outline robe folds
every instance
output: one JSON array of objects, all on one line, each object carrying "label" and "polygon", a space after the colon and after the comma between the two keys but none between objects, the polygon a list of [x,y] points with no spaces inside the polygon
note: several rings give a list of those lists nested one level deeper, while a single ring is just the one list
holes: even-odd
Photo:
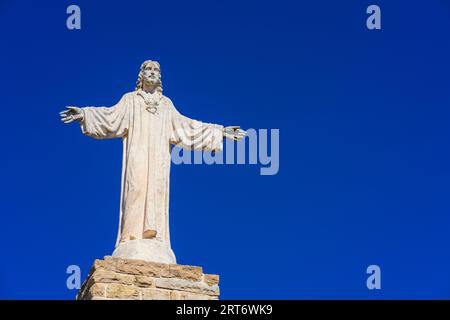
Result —
[{"label": "robe folds", "polygon": [[149,112],[142,96],[142,92],[138,90],[125,94],[116,105],[109,107],[87,107],[81,108],[85,118],[80,123],[82,132],[86,135],[97,139],[122,138],[123,142],[123,150],[119,228],[116,244],[116,248],[121,242],[133,239],[142,239],[145,231],[150,230],[157,230],[156,239],[170,246],[169,221],[169,182],[171,159],[171,145],[176,145],[192,150],[221,151],[223,146],[223,126],[197,121],[184,116],[178,112],[169,98],[163,96],[155,113]]}]

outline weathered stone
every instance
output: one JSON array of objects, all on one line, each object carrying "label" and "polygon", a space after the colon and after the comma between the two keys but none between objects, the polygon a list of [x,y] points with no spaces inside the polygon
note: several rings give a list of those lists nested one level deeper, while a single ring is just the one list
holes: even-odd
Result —
[{"label": "weathered stone", "polygon": [[209,285],[218,285],[219,281],[219,276],[214,274],[204,274],[204,281]]},{"label": "weathered stone", "polygon": [[210,286],[203,282],[195,282],[183,279],[171,278],[159,278],[155,280],[155,284],[157,288],[164,288],[169,289],[186,291],[190,292],[206,294],[215,295],[219,295],[219,289],[218,285],[214,285]]},{"label": "weathered stone", "polygon": [[140,291],[139,289],[133,286],[126,285],[113,283],[111,283],[106,286],[106,296],[107,298],[128,299],[139,299],[141,298]]},{"label": "weathered stone", "polygon": [[87,293],[90,299],[91,299],[94,297],[105,297],[105,290],[106,286],[104,284],[98,283],[94,283],[92,286],[91,285],[87,291]]},{"label": "weathered stone", "polygon": [[78,300],[104,300],[133,299],[166,300],[170,299],[183,300],[201,300],[218,299],[219,291],[218,283],[220,278],[216,275],[204,274],[201,267],[185,265],[166,264],[160,263],[148,262],[140,260],[127,260],[105,256],[105,260],[95,260],[94,264],[86,280],[83,284],[76,298]]},{"label": "weathered stone", "polygon": [[143,300],[170,300],[171,296],[170,295],[170,291],[168,290],[152,288],[146,288],[142,289],[142,296]]},{"label": "weathered stone", "polygon": [[169,273],[169,265],[160,263],[152,263],[146,262],[139,260],[119,260],[116,265],[116,271],[118,272],[136,275],[143,275],[157,277],[167,276]]},{"label": "weathered stone", "polygon": [[202,279],[203,271],[201,267],[185,265],[180,265],[173,264],[169,265],[170,276],[172,277],[190,280],[196,281],[200,281]]},{"label": "weathered stone", "polygon": [[101,269],[108,270],[115,270],[115,267],[112,261],[108,261],[97,259],[94,262],[93,266],[90,273],[92,273],[98,270],[103,270]]},{"label": "weathered stone", "polygon": [[147,276],[135,276],[135,280],[134,282],[137,286],[142,287],[154,287],[154,278]]},{"label": "weathered stone", "polygon": [[99,270],[93,273],[91,278],[94,282],[99,283],[117,283],[131,285],[133,284],[135,280],[133,276],[132,275],[122,274],[109,270]]},{"label": "weathered stone", "polygon": [[171,300],[217,300],[218,298],[217,296],[213,296],[204,294],[200,294],[196,293],[179,291],[172,291],[170,292],[171,296]]}]

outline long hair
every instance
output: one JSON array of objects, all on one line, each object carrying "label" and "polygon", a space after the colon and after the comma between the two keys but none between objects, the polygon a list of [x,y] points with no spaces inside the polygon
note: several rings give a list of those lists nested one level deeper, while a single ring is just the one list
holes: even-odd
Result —
[{"label": "long hair", "polygon": [[140,68],[140,69],[136,83],[135,91],[140,90],[138,89],[143,89],[143,72],[146,66],[151,63],[156,65],[160,70],[159,75],[158,82],[156,90],[161,93],[163,92],[163,90],[161,78],[161,71],[160,64],[156,61],[151,60],[147,60],[143,62]]}]

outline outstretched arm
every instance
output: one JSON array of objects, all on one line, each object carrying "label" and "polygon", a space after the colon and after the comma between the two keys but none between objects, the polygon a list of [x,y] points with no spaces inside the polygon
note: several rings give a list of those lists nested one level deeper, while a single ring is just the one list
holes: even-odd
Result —
[{"label": "outstretched arm", "polygon": [[67,107],[68,110],[60,112],[61,121],[66,124],[76,121],[80,121],[81,129],[84,134],[97,139],[103,139],[119,137],[123,137],[128,132],[128,117],[127,98],[125,94],[117,104],[111,107],[88,107],[80,108],[72,106]]},{"label": "outstretched arm", "polygon": [[222,150],[224,137],[230,139],[238,141],[244,137],[246,133],[243,129],[242,131],[239,126],[234,126],[224,127],[220,125],[198,121],[182,115],[177,111],[170,100],[168,99],[169,108],[171,109],[172,132],[170,141],[171,143],[187,149],[196,150],[218,151]]}]

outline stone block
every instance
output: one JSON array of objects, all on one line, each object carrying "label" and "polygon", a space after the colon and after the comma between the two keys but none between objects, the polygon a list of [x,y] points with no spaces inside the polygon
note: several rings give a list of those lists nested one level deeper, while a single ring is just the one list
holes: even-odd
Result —
[{"label": "stone block", "polygon": [[217,300],[219,297],[219,275],[204,274],[202,267],[186,265],[170,264],[151,262],[140,260],[124,259],[106,256],[103,261],[99,259],[95,260],[87,278],[83,284],[76,298],[78,300],[190,300]]}]

